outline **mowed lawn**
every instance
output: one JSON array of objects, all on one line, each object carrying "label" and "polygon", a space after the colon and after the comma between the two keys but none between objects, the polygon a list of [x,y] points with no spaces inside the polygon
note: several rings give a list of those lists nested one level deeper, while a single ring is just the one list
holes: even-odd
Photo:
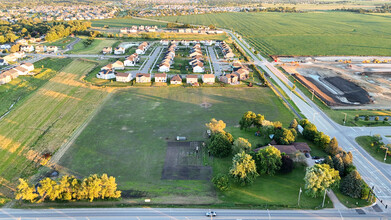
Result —
[{"label": "mowed lawn", "polygon": [[166,21],[208,25],[213,24],[219,27],[232,29],[240,33],[245,38],[255,47],[264,54],[275,55],[384,55],[389,56],[391,53],[391,17],[387,16],[382,16],[344,12],[308,12],[306,13],[226,13],[164,17],[158,18]]},{"label": "mowed lawn", "polygon": [[188,204],[215,203],[217,199],[212,184],[208,181],[182,180],[161,180],[161,176],[165,158],[167,141],[173,141],[177,135],[186,137],[190,140],[204,140],[205,124],[212,118],[224,120],[231,129],[237,126],[241,116],[248,110],[263,114],[270,120],[280,120],[287,127],[293,116],[269,88],[200,88],[162,87],[160,88],[133,88],[121,90],[107,102],[71,146],[60,162],[71,174],[85,176],[94,173],[107,173],[116,177],[120,189],[125,190],[142,191],[145,196],[152,197],[152,201],[158,201],[162,203],[177,203]]},{"label": "mowed lawn", "polygon": [[8,196],[12,196],[11,192],[16,188],[18,177],[23,177],[28,178],[37,171],[42,153],[54,153],[70,136],[75,129],[81,125],[91,112],[93,112],[107,95],[107,91],[87,86],[78,80],[84,74],[88,73],[96,64],[79,60],[75,60],[70,63],[40,88],[29,96],[21,105],[14,109],[4,118],[0,122],[0,193]]},{"label": "mowed lawn", "polygon": [[105,47],[112,47],[117,41],[118,40],[110,39],[98,38],[94,39],[94,40],[90,46],[89,44],[86,48],[83,43],[83,42],[85,39],[84,37],[82,40],[75,44],[73,50],[67,52],[67,53],[76,54],[97,54],[101,53],[102,49]]},{"label": "mowed lawn", "polygon": [[75,38],[68,36],[70,37],[67,37],[60,39],[56,41],[44,43],[44,45],[49,46],[56,46],[60,48],[60,49],[64,49],[66,46],[67,45],[71,43],[76,40]]}]

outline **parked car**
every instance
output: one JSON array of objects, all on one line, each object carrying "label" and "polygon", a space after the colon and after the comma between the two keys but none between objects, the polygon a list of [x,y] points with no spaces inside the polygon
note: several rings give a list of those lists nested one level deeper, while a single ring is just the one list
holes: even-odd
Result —
[{"label": "parked car", "polygon": [[313,156],[312,159],[320,159],[320,157],[318,156]]},{"label": "parked car", "polygon": [[319,164],[321,163],[325,160],[323,159],[318,159],[314,161],[316,162],[314,163]]},{"label": "parked car", "polygon": [[310,154],[309,153],[305,153],[305,157],[308,158],[310,158]]}]

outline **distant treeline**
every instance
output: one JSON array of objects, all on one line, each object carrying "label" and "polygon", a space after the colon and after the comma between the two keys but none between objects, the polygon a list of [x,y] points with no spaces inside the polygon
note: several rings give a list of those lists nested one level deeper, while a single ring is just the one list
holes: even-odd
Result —
[{"label": "distant treeline", "polygon": [[360,8],[356,9],[351,8],[345,9],[334,9],[337,11],[346,11],[358,13],[391,13],[391,4],[385,4],[379,7],[374,8],[376,9],[364,9]]},{"label": "distant treeline", "polygon": [[86,34],[87,29],[91,27],[91,22],[84,21],[84,22],[79,21],[57,22],[50,23],[44,22],[37,18],[23,19],[14,24],[6,21],[0,21],[0,43],[5,43],[7,42],[12,43],[16,40],[21,38],[40,37],[45,34],[45,40],[52,41],[68,36],[72,33],[79,34],[83,35]]}]

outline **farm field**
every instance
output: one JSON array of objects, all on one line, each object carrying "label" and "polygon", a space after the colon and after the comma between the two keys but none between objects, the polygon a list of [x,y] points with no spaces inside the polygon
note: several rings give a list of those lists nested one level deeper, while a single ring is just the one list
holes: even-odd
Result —
[{"label": "farm field", "polygon": [[95,20],[91,21],[93,27],[103,27],[107,25],[110,28],[117,28],[119,29],[125,27],[131,27],[134,25],[150,25],[148,26],[155,25],[159,27],[159,28],[166,27],[167,23],[165,22],[161,22],[145,20],[134,18],[115,18],[115,19]]},{"label": "farm field", "polygon": [[118,42],[114,39],[103,39],[96,38],[92,43],[92,44],[86,47],[85,47],[83,43],[84,37],[82,40],[74,45],[74,49],[70,51],[66,52],[68,53],[75,54],[98,54],[102,52],[103,47],[111,47]]},{"label": "farm field", "polygon": [[232,29],[238,32],[261,53],[269,55],[303,55],[307,56],[316,55],[389,55],[391,52],[391,48],[387,45],[391,45],[391,30],[389,26],[391,22],[391,18],[386,16],[367,15],[345,12],[309,12],[307,13],[228,13],[197,15],[192,15],[165,17],[157,17],[157,19],[174,22],[197,24],[208,25],[213,24],[219,27]]},{"label": "farm field", "polygon": [[[165,163],[165,156],[168,142],[173,141],[177,135],[186,137],[191,141],[204,141],[205,123],[214,117],[225,121],[230,130],[240,130],[236,126],[242,114],[246,111],[251,110],[255,112],[264,114],[268,120],[280,120],[286,127],[294,117],[269,88],[197,88],[161,87],[159,88],[131,88],[118,91],[102,108],[76,140],[60,161],[60,165],[64,167],[66,172],[80,176],[105,172],[116,177],[120,189],[133,195],[132,202],[141,197],[147,197],[159,203],[200,204],[209,204],[218,202],[215,192],[210,182],[205,180],[162,180],[162,170]],[[301,177],[296,179],[304,184]],[[305,174],[301,172],[298,176]],[[263,203],[259,200],[259,204]]]},{"label": "farm field", "polygon": [[[95,65],[94,63],[78,60],[74,60],[68,64],[58,73],[42,86],[34,92],[25,100],[0,121],[0,158],[7,158],[0,161],[0,194],[12,197],[12,192],[15,188],[18,182],[19,177],[27,178],[36,173],[41,161],[43,154],[49,153],[53,153],[69,138],[73,131],[81,125],[90,113],[91,114],[108,94],[108,90],[100,89],[89,87],[78,81],[81,76],[92,69]],[[54,60],[52,64],[47,63],[46,67],[57,64]]]},{"label": "farm field", "polygon": [[15,108],[19,105],[32,93],[38,89],[42,86],[54,76],[56,75],[57,71],[59,71],[71,62],[73,60],[69,58],[63,59],[55,59],[47,58],[42,60],[35,63],[35,70],[38,74],[34,76],[21,76],[13,80],[9,83],[0,86],[0,116],[7,112],[11,105],[16,102],[13,108]]}]

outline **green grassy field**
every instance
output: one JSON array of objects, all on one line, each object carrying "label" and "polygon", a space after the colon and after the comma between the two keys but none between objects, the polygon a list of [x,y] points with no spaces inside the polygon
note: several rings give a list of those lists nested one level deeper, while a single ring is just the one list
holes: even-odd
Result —
[{"label": "green grassy field", "polygon": [[63,38],[53,42],[50,42],[44,43],[44,45],[49,46],[56,46],[63,49],[65,48],[65,46],[69,44],[75,40],[75,38],[70,37],[66,37],[64,38]]},{"label": "green grassy field", "polygon": [[[53,153],[69,138],[73,131],[82,124],[89,114],[91,114],[108,94],[108,90],[87,86],[78,80],[81,76],[92,69],[96,64],[79,60],[74,60],[68,64],[58,73],[38,89],[30,94],[20,105],[15,107],[7,116],[0,121],[0,164],[0,193],[11,196],[18,182],[17,178],[22,177],[28,178],[35,173],[40,166],[41,157],[43,153]],[[65,61],[59,61],[59,64],[53,60],[49,66],[49,60],[46,60],[46,67],[60,64]]]},{"label": "green grassy field", "polygon": [[91,21],[93,27],[103,27],[107,25],[110,28],[117,28],[130,27],[134,25],[150,25],[148,26],[155,25],[159,27],[159,28],[164,27],[166,27],[167,22],[161,22],[151,21],[134,18],[115,18],[115,19],[95,20]]},{"label": "green grassy field", "polygon": [[37,75],[33,76],[21,76],[7,84],[0,86],[0,115],[4,114],[15,101],[18,102],[12,107],[15,108],[19,105],[32,93],[38,89],[51,79],[55,74],[71,62],[73,60],[69,58],[63,59],[57,59],[47,58],[42,60],[35,63],[34,65],[36,69],[34,71],[38,73]]},{"label": "green grassy field", "polygon": [[[356,138],[356,142],[372,156],[372,157],[381,162],[384,162],[385,152],[384,150],[379,149],[376,147],[372,147],[371,144],[375,141],[374,137],[370,136],[361,136]],[[391,164],[391,157],[387,156],[385,163]]]},{"label": "green grassy field", "polygon": [[256,48],[264,54],[279,55],[391,55],[391,48],[387,45],[391,45],[391,30],[389,27],[391,22],[391,18],[386,16],[381,16],[343,12],[309,12],[307,13],[228,13],[197,15],[193,15],[166,17],[156,18],[168,21],[176,21],[186,23],[208,25],[213,24],[217,26],[234,30],[238,32],[245,38]]},{"label": "green grassy field", "polygon": [[68,53],[75,54],[98,54],[102,52],[103,47],[111,47],[119,40],[113,39],[103,39],[96,38],[92,43],[92,44],[86,47],[85,47],[83,43],[84,37],[82,40],[74,45],[74,49],[70,51],[66,52]]},{"label": "green grassy field", "polygon": [[[294,116],[290,113],[269,88],[239,88],[197,88],[163,87],[159,88],[134,88],[121,90],[108,101],[72,145],[60,162],[70,173],[83,176],[93,173],[100,173],[105,172],[116,177],[120,189],[125,190],[141,191],[153,200],[165,203],[180,201],[184,204],[210,204],[218,202],[213,189],[209,181],[182,180],[161,180],[161,176],[165,158],[167,140],[173,140],[177,135],[185,136],[190,140],[204,140],[205,124],[213,117],[224,120],[231,129],[237,125],[242,114],[248,110],[264,114],[269,120],[280,120],[286,127]],[[209,108],[200,107],[202,103],[211,103]]]}]

